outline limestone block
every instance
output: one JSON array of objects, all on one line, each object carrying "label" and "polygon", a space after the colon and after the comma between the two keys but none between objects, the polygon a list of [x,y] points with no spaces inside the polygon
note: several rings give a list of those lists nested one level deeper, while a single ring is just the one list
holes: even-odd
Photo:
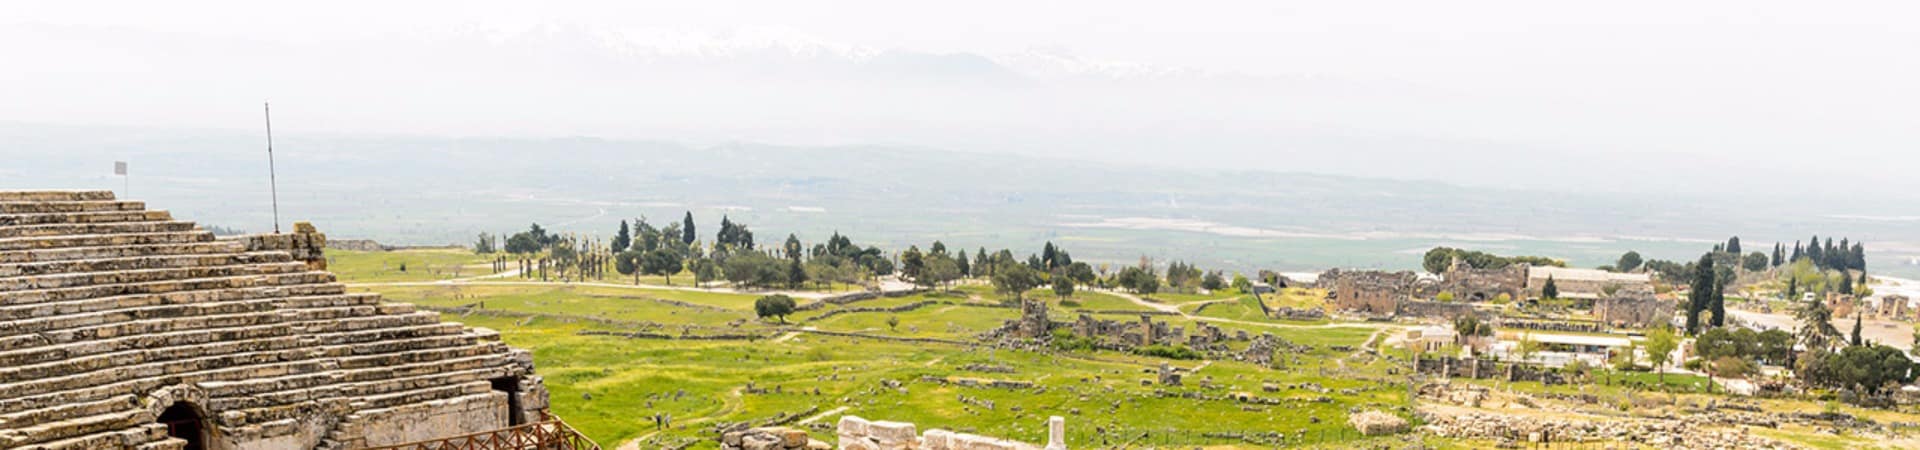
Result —
[{"label": "limestone block", "polygon": [[742,437],[742,441],[741,448],[745,450],[779,450],[784,449],[782,440],[769,434],[748,434]]},{"label": "limestone block", "polygon": [[914,424],[901,422],[881,421],[876,421],[868,424],[867,435],[883,445],[911,443],[917,440],[917,432]]},{"label": "limestone block", "polygon": [[768,432],[782,439],[782,446],[786,448],[799,448],[804,447],[808,443],[810,439],[806,431],[785,427],[771,428],[767,430]]},{"label": "limestone block", "polygon": [[955,434],[947,430],[933,429],[925,432],[920,439],[920,449],[925,450],[948,450],[952,449],[952,440]]},{"label": "limestone block", "polygon": [[842,417],[838,423],[838,434],[843,437],[851,436],[857,438],[862,438],[868,436],[870,422],[857,416],[848,415]]},{"label": "limestone block", "polygon": [[808,450],[830,450],[834,447],[828,443],[823,441],[810,439],[804,448]]},{"label": "limestone block", "polygon": [[843,435],[840,444],[840,450],[880,450],[879,446],[868,440],[862,437],[850,438]]}]

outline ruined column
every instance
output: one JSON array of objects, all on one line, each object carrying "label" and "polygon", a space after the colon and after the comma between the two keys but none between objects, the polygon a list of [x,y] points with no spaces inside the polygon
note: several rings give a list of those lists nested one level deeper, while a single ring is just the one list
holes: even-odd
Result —
[{"label": "ruined column", "polygon": [[1048,442],[1044,449],[1047,450],[1067,450],[1064,435],[1064,418],[1060,416],[1051,416],[1048,420],[1049,433],[1048,436]]}]

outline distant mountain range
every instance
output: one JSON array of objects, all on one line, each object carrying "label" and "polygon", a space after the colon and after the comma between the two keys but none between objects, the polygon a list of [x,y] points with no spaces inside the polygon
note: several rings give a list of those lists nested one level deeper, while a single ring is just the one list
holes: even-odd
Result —
[{"label": "distant mountain range", "polygon": [[[1405,181],[1251,169],[1228,171],[1143,166],[887,146],[793,147],[741,143],[701,146],[664,142],[591,139],[432,138],[294,134],[275,136],[283,220],[311,220],[336,238],[373,238],[388,244],[465,244],[478,232],[512,232],[535,222],[556,230],[608,236],[620,220],[644,216],[660,224],[692,211],[707,235],[723,216],[749,224],[763,242],[774,242],[793,232],[812,242],[835,230],[894,251],[940,239],[953,248],[1012,247],[1025,253],[1053,240],[1084,260],[1130,263],[1143,256],[1157,260],[1182,259],[1229,269],[1311,270],[1330,266],[1415,268],[1424,249],[1444,245],[1568,258],[1581,267],[1603,264],[1630,248],[1656,258],[1689,259],[1734,233],[1755,249],[1813,234],[1850,237],[1868,243],[1872,269],[1900,273],[1920,272],[1909,262],[1920,253],[1914,207],[1838,198],[1814,201],[1718,196],[1603,194],[1469,187],[1429,181]],[[121,180],[111,175],[112,160],[131,161],[131,197],[204,224],[254,231],[271,230],[262,136],[237,132],[64,126],[0,123],[1,188],[121,189]]]}]

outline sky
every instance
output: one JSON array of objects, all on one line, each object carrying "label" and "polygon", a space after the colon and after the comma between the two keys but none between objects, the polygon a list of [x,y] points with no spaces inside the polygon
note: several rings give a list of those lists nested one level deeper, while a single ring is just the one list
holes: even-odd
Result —
[{"label": "sky", "polygon": [[1920,6],[1907,2],[1434,2],[1430,1],[1216,2],[1031,1],[597,2],[92,2],[27,0],[0,3],[0,62],[0,121],[196,129],[253,129],[263,100],[274,100],[276,132],[470,137],[583,136],[706,143],[753,142],[798,145],[878,144],[1199,168],[1259,168],[1531,188],[1659,193],[1676,190],[1900,196],[1920,190],[1919,126],[1920,80]]}]

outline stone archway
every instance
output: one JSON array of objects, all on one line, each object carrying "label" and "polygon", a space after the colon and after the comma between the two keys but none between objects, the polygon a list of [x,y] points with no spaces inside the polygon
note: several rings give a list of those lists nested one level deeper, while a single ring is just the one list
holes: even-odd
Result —
[{"label": "stone archway", "polygon": [[157,421],[167,426],[167,433],[169,437],[183,440],[187,442],[182,450],[208,450],[211,431],[205,416],[197,405],[185,401],[181,401],[172,404],[161,413]]}]

